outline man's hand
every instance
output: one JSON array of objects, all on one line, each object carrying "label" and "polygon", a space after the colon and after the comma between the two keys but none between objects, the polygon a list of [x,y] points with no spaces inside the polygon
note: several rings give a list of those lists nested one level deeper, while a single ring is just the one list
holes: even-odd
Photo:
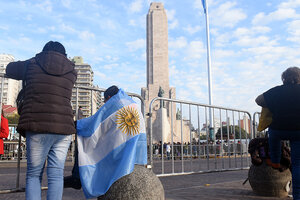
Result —
[{"label": "man's hand", "polygon": [[262,94],[258,96],[255,100],[258,105],[262,107],[267,107],[266,103],[265,102],[263,94]]}]

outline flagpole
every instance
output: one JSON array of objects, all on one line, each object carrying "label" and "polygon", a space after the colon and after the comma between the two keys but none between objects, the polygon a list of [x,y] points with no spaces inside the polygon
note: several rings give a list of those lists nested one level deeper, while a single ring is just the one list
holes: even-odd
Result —
[{"label": "flagpole", "polygon": [[[212,86],[211,69],[211,64],[210,47],[210,42],[209,25],[208,8],[208,6],[206,0],[202,0],[206,21],[206,28],[207,46],[207,57],[208,75],[208,81],[209,99],[209,105],[211,105],[213,104],[212,93]],[[209,117],[210,129],[209,131],[210,135],[210,139],[214,139],[213,126],[213,121],[212,110],[210,107],[209,112]]]}]

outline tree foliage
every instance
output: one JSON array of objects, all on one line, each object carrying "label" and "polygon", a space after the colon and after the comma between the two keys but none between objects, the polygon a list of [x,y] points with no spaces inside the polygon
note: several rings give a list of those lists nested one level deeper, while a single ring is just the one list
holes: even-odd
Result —
[{"label": "tree foliage", "polygon": [[[240,139],[240,131],[241,133],[241,139],[246,139],[247,132],[243,129],[238,126],[234,126],[234,130],[232,125],[228,126],[228,129],[227,128],[227,126],[222,126],[222,131],[223,139],[227,139],[228,138],[227,133],[228,135],[227,131],[228,131],[229,128],[229,139],[233,139],[234,138],[234,134],[235,132],[235,137],[236,139]],[[221,139],[221,128],[219,128],[216,134],[216,139]],[[248,136],[249,138],[249,133]]]},{"label": "tree foliage", "polygon": [[9,124],[18,124],[19,120],[19,116],[20,117],[18,114],[14,114],[14,115],[7,116],[7,117]]}]

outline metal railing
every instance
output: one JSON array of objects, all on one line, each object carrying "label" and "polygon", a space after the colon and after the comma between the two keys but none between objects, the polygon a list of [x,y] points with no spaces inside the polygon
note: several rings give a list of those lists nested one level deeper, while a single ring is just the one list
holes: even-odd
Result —
[{"label": "metal railing", "polygon": [[[251,116],[249,112],[241,110],[209,105],[187,101],[157,97],[152,100],[149,107],[149,136],[150,144],[149,151],[151,152],[150,157],[150,163],[155,173],[162,175],[169,175],[199,172],[205,172],[231,170],[249,168],[250,162],[248,151],[248,144],[253,137]],[[169,117],[163,117],[163,108]],[[210,113],[213,124],[209,126]],[[173,109],[177,107],[176,119]],[[209,135],[218,137],[212,140]],[[163,126],[159,127],[160,122],[164,122]],[[161,105],[158,110],[158,100]],[[169,123],[169,129],[164,126]],[[167,135],[171,135],[166,142]],[[172,149],[168,153],[166,149]],[[153,117],[156,118],[153,124]],[[201,136],[202,131],[205,136]],[[183,115],[188,116],[184,119]],[[156,107],[156,111],[152,110]]]},{"label": "metal railing", "polygon": [[266,137],[266,133],[267,133],[266,129],[262,131],[258,132],[258,131],[259,119],[261,115],[261,113],[259,112],[255,112],[253,115],[253,129],[254,137]]}]

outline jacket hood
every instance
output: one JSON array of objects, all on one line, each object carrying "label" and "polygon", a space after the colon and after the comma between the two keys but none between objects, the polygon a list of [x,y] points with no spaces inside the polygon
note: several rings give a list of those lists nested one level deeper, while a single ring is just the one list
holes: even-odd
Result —
[{"label": "jacket hood", "polygon": [[44,71],[51,75],[58,76],[66,74],[72,72],[74,69],[74,63],[70,61],[67,57],[57,52],[51,51],[45,51],[47,52],[42,52],[36,55],[35,57],[36,61]]}]

